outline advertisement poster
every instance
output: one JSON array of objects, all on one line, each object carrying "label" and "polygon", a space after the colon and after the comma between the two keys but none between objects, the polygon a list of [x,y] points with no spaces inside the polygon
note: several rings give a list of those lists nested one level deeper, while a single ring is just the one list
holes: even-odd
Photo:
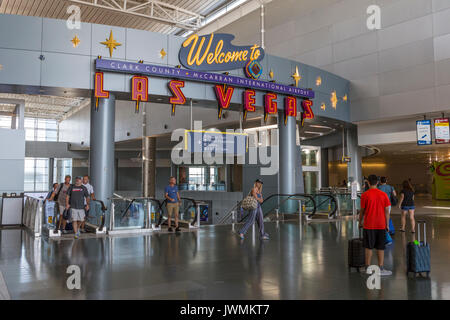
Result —
[{"label": "advertisement poster", "polygon": [[432,144],[431,131],[431,120],[418,120],[417,122],[416,120],[417,134],[417,144],[420,145],[430,145]]},{"label": "advertisement poster", "polygon": [[434,162],[432,167],[433,177],[433,185],[432,183],[433,191],[433,198],[437,200],[450,200],[450,161],[445,161],[443,162]]},{"label": "advertisement poster", "polygon": [[443,144],[450,143],[450,134],[449,119],[447,118],[437,118],[439,119],[434,119],[435,135],[435,143],[438,144]]}]

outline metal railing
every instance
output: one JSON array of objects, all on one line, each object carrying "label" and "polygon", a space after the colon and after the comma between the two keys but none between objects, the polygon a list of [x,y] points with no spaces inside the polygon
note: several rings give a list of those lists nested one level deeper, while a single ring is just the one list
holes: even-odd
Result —
[{"label": "metal railing", "polygon": [[43,218],[44,212],[44,199],[37,198],[30,196],[25,196],[25,202],[22,219],[22,225],[26,228],[31,232],[34,237],[40,237],[42,233]]},{"label": "metal railing", "polygon": [[[202,214],[200,208],[200,206],[209,204],[207,202],[200,200],[193,199],[191,198],[181,197],[180,210],[180,220],[181,224],[185,224],[189,228],[199,228],[201,223]],[[168,219],[167,214],[167,209],[165,210],[167,203],[167,198],[161,204],[160,208],[161,210],[160,220],[158,221],[158,225],[160,226],[165,223],[166,223]]]}]

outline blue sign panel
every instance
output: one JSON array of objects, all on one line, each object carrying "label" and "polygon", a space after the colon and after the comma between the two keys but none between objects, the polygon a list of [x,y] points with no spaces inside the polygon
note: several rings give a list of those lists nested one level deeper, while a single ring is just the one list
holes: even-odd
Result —
[{"label": "blue sign panel", "polygon": [[417,122],[416,120],[417,136],[417,144],[420,145],[431,145],[432,143],[431,130],[431,120],[418,120]]},{"label": "blue sign panel", "polygon": [[251,61],[261,61],[265,54],[263,49],[259,45],[245,46],[237,46],[230,44],[235,37],[233,34],[216,34],[212,33],[208,35],[199,36],[196,34],[189,36],[183,43],[179,52],[179,59],[181,64],[188,69],[200,71],[223,71],[243,68]]},{"label": "blue sign panel", "polygon": [[216,132],[210,131],[192,130],[186,130],[185,142],[187,142],[185,146],[188,152],[209,152],[213,154],[243,155],[246,153],[247,141],[247,134],[239,133]]},{"label": "blue sign panel", "polygon": [[137,74],[179,79],[211,83],[221,84],[264,91],[268,91],[281,94],[313,99],[315,95],[313,90],[264,81],[244,78],[236,76],[197,71],[193,71],[185,69],[161,66],[131,62],[127,62],[115,60],[96,59],[96,69],[102,71],[119,72],[131,74]]}]

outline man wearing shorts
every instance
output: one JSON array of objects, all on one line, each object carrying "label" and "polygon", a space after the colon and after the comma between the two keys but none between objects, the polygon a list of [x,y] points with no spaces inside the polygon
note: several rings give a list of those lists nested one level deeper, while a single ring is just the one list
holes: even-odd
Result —
[{"label": "man wearing shorts", "polygon": [[377,250],[378,264],[381,271],[380,275],[392,275],[391,271],[384,269],[384,253],[386,238],[386,233],[389,229],[389,208],[391,204],[386,193],[377,188],[378,179],[376,175],[371,175],[368,177],[369,189],[361,195],[361,210],[359,220],[359,225],[363,227],[363,244],[365,248],[365,261],[366,267],[371,265],[372,252],[373,248]]},{"label": "man wearing shorts", "polygon": [[169,185],[165,187],[165,197],[167,200],[168,223],[168,231],[172,233],[171,221],[172,213],[175,218],[175,230],[176,232],[180,231],[178,224],[179,211],[179,207],[180,197],[175,177],[169,177]]},{"label": "man wearing shorts", "polygon": [[[95,196],[93,187],[90,183],[90,179],[88,175],[84,175],[82,181],[82,185],[87,189],[90,196],[90,200],[95,200]],[[89,211],[87,209],[85,219],[82,223],[80,227],[80,229],[81,233],[85,233],[85,223],[89,215]],[[87,204],[85,199],[85,205]]]},{"label": "man wearing shorts", "polygon": [[[80,232],[79,228],[85,218],[85,211],[89,210],[90,195],[86,187],[82,185],[82,177],[77,177],[75,181],[75,185],[71,186],[67,192],[66,203],[66,209],[71,209],[71,217],[73,228],[75,235],[75,239],[79,239]],[[86,205],[84,204],[86,200]]]}]

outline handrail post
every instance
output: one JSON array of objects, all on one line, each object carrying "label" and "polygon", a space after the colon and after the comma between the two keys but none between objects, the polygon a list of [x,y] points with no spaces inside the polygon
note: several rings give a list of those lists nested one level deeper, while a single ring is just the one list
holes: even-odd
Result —
[{"label": "handrail post", "polygon": [[303,201],[299,200],[298,201],[299,210],[298,208],[299,216],[299,223],[303,222],[302,221],[302,202]]},{"label": "handrail post", "polygon": [[276,216],[276,220],[279,221],[279,208],[276,208],[275,210]]},{"label": "handrail post", "polygon": [[111,204],[110,217],[110,231],[113,231],[114,229],[115,212],[115,207],[114,200],[111,200]]},{"label": "handrail post", "polygon": [[235,212],[233,209],[231,213],[232,217],[232,230],[234,233],[235,229],[235,222],[236,218],[235,216]]},{"label": "handrail post", "polygon": [[196,204],[197,216],[197,228],[200,228],[200,205],[196,203],[195,206]]}]

